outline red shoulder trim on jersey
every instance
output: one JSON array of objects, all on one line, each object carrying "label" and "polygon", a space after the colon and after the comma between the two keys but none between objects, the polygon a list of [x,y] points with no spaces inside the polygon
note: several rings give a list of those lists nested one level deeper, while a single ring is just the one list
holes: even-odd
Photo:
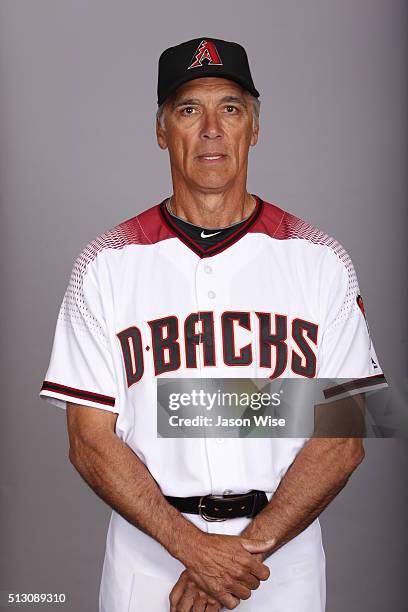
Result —
[{"label": "red shoulder trim on jersey", "polygon": [[264,201],[263,213],[249,231],[255,233],[264,233],[278,240],[299,239],[303,239],[313,243],[329,246],[342,259],[346,252],[335,239],[316,227],[291,213],[287,212],[275,205]]},{"label": "red shoulder trim on jersey", "polygon": [[263,201],[262,213],[257,220],[248,231],[251,233],[263,233],[270,236],[275,237],[275,234],[280,226],[285,215],[285,211],[273,204]]},{"label": "red shoulder trim on jersey", "polygon": [[77,260],[76,265],[80,273],[84,274],[88,264],[94,260],[100,252],[106,249],[120,249],[126,246],[134,244],[143,245],[152,244],[174,236],[163,223],[160,213],[160,204],[157,204],[137,215],[122,222],[110,229],[102,233],[93,240],[88,243],[81,253]]},{"label": "red shoulder trim on jersey", "polygon": [[121,248],[128,245],[135,244],[145,245],[152,244],[174,236],[167,227],[163,225],[162,219],[160,213],[160,208],[161,204],[157,204],[124,221],[99,236],[99,242],[103,248]]},{"label": "red shoulder trim on jersey", "polygon": [[132,219],[130,221],[138,225],[143,233],[144,240],[143,244],[154,244],[166,239],[175,237],[175,233],[165,223],[164,225],[161,212],[161,208],[167,200],[167,198],[160,203],[144,211]]}]

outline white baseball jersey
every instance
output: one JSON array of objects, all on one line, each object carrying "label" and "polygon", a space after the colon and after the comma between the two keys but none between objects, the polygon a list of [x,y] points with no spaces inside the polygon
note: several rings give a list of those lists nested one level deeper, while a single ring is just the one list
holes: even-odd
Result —
[{"label": "white baseball jersey", "polygon": [[[62,409],[69,401],[118,413],[116,433],[141,458],[165,495],[183,496],[246,492],[252,489],[264,490],[270,498],[307,438],[277,439],[157,438],[156,381],[158,377],[233,378],[293,377],[348,378],[348,387],[362,390],[387,385],[370,339],[353,264],[343,247],[333,238],[299,218],[257,197],[256,209],[227,239],[205,251],[176,225],[163,202],[110,229],[89,243],[76,260],[58,317],[50,362],[40,395]],[[138,583],[150,584],[146,576],[155,578],[149,597],[163,597],[151,607],[154,612],[167,609],[166,596],[184,567],[154,541],[113,511],[108,533],[100,596],[100,612],[151,609],[142,600]],[[324,558],[318,521],[268,559],[274,578],[260,587],[245,605],[247,610],[285,610],[278,601],[288,601],[288,589],[305,607],[295,609],[317,612],[324,609]],[[204,530],[239,534],[250,519],[235,519],[222,523],[207,523],[196,515],[184,515]]]}]

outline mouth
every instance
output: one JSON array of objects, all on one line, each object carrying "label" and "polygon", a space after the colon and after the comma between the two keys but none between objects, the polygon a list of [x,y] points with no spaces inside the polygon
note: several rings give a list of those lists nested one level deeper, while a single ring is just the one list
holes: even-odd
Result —
[{"label": "mouth", "polygon": [[204,154],[196,156],[196,158],[199,162],[206,163],[214,163],[219,162],[225,160],[227,156],[223,154],[219,153],[206,153],[208,154]]}]

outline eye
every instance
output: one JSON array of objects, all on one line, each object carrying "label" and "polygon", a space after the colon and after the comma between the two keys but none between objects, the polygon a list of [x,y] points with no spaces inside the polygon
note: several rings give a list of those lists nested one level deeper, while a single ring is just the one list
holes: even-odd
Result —
[{"label": "eye", "polygon": [[195,110],[196,110],[195,107],[191,106],[187,106],[183,108],[182,107],[181,114],[184,115],[190,115],[194,114]]},{"label": "eye", "polygon": [[238,112],[238,108],[236,106],[232,105],[227,105],[225,108],[225,112],[226,110],[227,114],[236,114],[234,113]]}]

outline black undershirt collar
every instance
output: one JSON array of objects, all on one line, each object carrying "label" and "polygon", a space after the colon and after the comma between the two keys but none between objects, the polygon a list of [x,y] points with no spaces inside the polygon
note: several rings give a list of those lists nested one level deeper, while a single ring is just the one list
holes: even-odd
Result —
[{"label": "black undershirt collar", "polygon": [[206,250],[214,246],[223,241],[238,230],[240,226],[246,223],[247,218],[223,228],[211,229],[193,224],[177,216],[169,210],[166,203],[167,212],[171,215],[173,222],[193,240],[197,244],[203,249]]}]

